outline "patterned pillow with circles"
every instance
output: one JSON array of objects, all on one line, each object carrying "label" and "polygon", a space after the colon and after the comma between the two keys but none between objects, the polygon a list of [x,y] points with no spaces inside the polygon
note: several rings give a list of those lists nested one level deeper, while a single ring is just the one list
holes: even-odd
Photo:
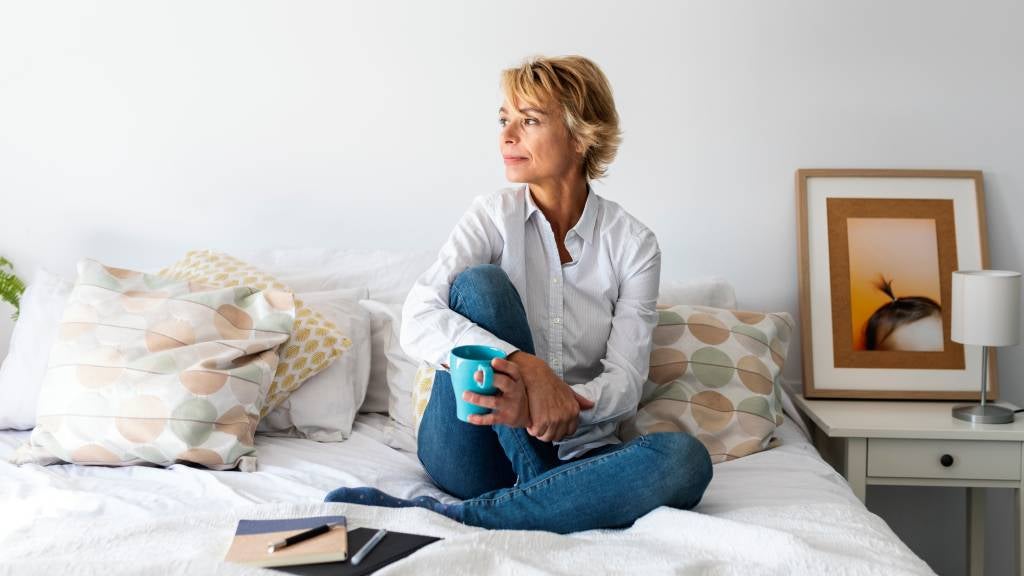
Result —
[{"label": "patterned pillow with circles", "polygon": [[668,431],[685,431],[700,440],[708,450],[714,463],[731,460],[766,449],[777,426],[783,422],[782,401],[779,379],[785,360],[794,324],[790,314],[740,311],[700,306],[659,306],[659,321],[654,331],[649,377],[636,415],[620,423],[619,435],[623,442],[645,433]]},{"label": "patterned pillow with circles", "polygon": [[[277,368],[261,417],[266,415],[283,403],[286,398],[309,378],[325,369],[348,348],[352,345],[351,340],[344,335],[334,323],[296,297],[295,302],[295,326],[290,338],[285,342],[280,351],[281,360]],[[163,276],[187,280],[217,287],[248,286],[263,290],[268,289],[293,292],[290,288],[272,276],[232,256],[210,250],[195,250],[187,253],[183,259],[158,273]]]},{"label": "patterned pillow with circles", "polygon": [[277,348],[291,336],[295,313],[292,293],[276,290],[259,290],[246,286],[213,288],[196,283],[107,266],[86,258],[78,263],[78,276],[69,296],[51,350],[37,408],[37,423],[28,443],[16,452],[14,462],[48,464],[62,461],[80,464],[116,465],[194,463],[215,469],[254,468],[254,433],[278,363]]}]

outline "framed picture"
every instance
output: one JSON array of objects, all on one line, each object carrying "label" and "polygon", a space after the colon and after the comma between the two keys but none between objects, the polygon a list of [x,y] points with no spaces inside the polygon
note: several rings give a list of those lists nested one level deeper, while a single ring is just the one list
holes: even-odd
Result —
[{"label": "framed picture", "polygon": [[[958,269],[986,269],[988,262],[982,176],[980,171],[809,169],[797,171],[798,236],[804,393],[806,397],[945,399],[974,400],[980,398],[981,349],[951,341],[951,273]],[[990,349],[988,398],[997,398],[994,351]]]}]

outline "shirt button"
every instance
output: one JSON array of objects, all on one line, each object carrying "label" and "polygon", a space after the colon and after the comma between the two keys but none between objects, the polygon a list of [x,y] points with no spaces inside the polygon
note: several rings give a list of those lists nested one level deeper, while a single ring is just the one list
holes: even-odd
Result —
[{"label": "shirt button", "polygon": [[556,317],[552,319],[552,322],[555,324],[559,324],[561,323],[561,319],[560,317]]},{"label": "shirt button", "polygon": [[552,283],[554,284],[558,284],[559,280],[557,277],[553,277],[552,279]]}]

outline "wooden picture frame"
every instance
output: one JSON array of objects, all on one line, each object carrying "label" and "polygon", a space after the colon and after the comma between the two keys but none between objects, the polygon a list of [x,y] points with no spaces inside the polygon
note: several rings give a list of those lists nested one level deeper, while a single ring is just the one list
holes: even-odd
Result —
[{"label": "wooden picture frame", "polygon": [[[987,235],[983,193],[983,179],[981,171],[842,169],[800,169],[796,174],[799,279],[804,395],[809,398],[856,398],[972,400],[980,399],[981,348],[964,346],[949,339],[952,271],[960,269],[983,269],[988,267]],[[990,349],[988,398],[996,398],[998,390],[994,349]]]}]

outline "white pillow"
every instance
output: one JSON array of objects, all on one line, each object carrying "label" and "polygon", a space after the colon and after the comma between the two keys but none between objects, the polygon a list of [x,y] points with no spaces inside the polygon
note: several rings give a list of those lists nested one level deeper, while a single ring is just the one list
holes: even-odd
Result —
[{"label": "white pillow", "polygon": [[269,271],[298,292],[325,290],[349,287],[367,287],[369,299],[387,303],[404,303],[405,297],[415,281],[437,258],[437,250],[393,251],[374,249],[337,249],[297,248],[268,250],[249,255],[249,261]]},{"label": "white pillow", "polygon": [[39,395],[46,372],[50,349],[54,340],[72,284],[59,276],[41,268],[37,268],[21,298],[19,319],[14,325],[9,350],[0,371],[0,429],[26,430],[34,428],[36,423],[36,411]]},{"label": "white pillow", "polygon": [[412,423],[412,402],[411,393],[417,362],[405,354],[398,341],[402,305],[415,280],[432,264],[437,255],[433,250],[401,251],[345,249],[294,248],[290,249],[276,249],[245,255],[249,261],[273,274],[298,292],[365,286],[368,290],[368,298],[360,302],[371,314],[371,330],[372,334],[370,383],[360,412],[390,413],[395,420],[408,425]]},{"label": "white pillow", "polygon": [[357,302],[366,296],[366,288],[299,293],[298,297],[308,306],[332,321],[351,341],[343,353],[324,370],[307,380],[278,407],[261,420],[258,431],[265,434],[303,437],[322,442],[340,442],[350,435],[356,414],[364,399],[369,382],[371,343],[370,314]]},{"label": "white pillow", "polygon": [[680,305],[699,305],[727,309],[736,309],[736,300],[734,288],[727,280],[719,277],[708,277],[687,281],[664,281],[661,285],[657,304]]},{"label": "white pillow", "polygon": [[[371,370],[370,385],[363,411],[368,411],[367,406],[377,407],[382,404],[389,415],[399,423],[412,428],[414,419],[412,394],[418,363],[406,354],[400,345],[399,338],[402,304],[389,304],[372,300],[364,300],[359,303],[370,312],[374,328],[373,345],[374,364]],[[386,383],[386,386],[374,386],[374,383]]]},{"label": "white pillow", "polygon": [[377,413],[388,414],[390,389],[387,378],[388,368],[388,361],[387,352],[393,340],[392,333],[391,320],[386,311],[382,311],[378,308],[376,313],[370,309],[375,307],[369,300],[361,300],[360,305],[371,315],[371,364],[368,389],[362,405],[359,410],[362,413]]}]

